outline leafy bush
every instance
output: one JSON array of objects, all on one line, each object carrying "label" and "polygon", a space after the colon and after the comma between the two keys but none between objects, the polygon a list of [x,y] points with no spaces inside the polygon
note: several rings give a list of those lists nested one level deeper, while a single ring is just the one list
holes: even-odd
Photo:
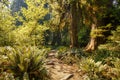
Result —
[{"label": "leafy bush", "polygon": [[84,80],[88,79],[93,80],[119,80],[120,78],[120,58],[119,60],[120,56],[119,51],[113,51],[104,49],[100,49],[95,51],[92,53],[92,54],[86,57],[82,58],[80,63],[79,64],[80,70],[81,68],[84,74],[85,72],[86,79]]},{"label": "leafy bush", "polygon": [[80,59],[82,55],[83,57],[83,53],[82,50],[78,49],[71,49],[64,47],[63,47],[59,48],[59,50],[57,52],[56,57],[62,60],[63,60],[63,62],[68,64],[72,64],[77,63]]},{"label": "leafy bush", "polygon": [[[25,4],[27,5],[27,8],[23,7],[20,12],[18,12],[16,19],[22,23],[22,24],[17,27],[17,29],[15,29],[12,33],[14,37],[13,37],[15,41],[15,44],[20,45],[34,45],[38,46],[43,44],[44,38],[44,32],[49,29],[48,28],[46,25],[47,24],[42,24],[41,25],[40,20],[43,21],[44,16],[48,13],[48,9],[46,8],[44,8],[45,0],[39,1],[41,0],[37,1],[39,0],[36,1],[32,0],[25,0]],[[38,5],[35,5],[36,4]]]},{"label": "leafy bush", "polygon": [[57,50],[56,57],[60,59],[61,58],[66,55],[66,53],[68,50],[68,48],[63,46],[61,46],[57,48],[58,52]]},{"label": "leafy bush", "polygon": [[[0,80],[20,80],[22,79],[16,78],[14,77],[12,73],[9,73],[3,72],[0,77]],[[23,80],[30,80],[27,73],[24,73]],[[34,80],[34,78],[32,79]]]},{"label": "leafy bush", "polygon": [[2,72],[0,76],[0,80],[15,80],[13,75],[10,73]]},{"label": "leafy bush", "polygon": [[7,61],[6,72],[12,73],[14,77],[19,79],[22,80],[23,80],[24,76],[24,74],[28,74],[28,78],[31,80],[34,78],[36,80],[43,79],[41,80],[46,80],[48,77],[48,75],[46,71],[44,66],[44,62],[45,56],[47,51],[45,49],[41,49],[41,50],[35,47],[15,47],[14,49],[10,51],[11,50],[7,50],[6,54],[7,58]]},{"label": "leafy bush", "polygon": [[104,44],[99,46],[99,49],[104,49],[114,51],[120,51],[120,26],[117,26],[117,29],[113,31],[112,30],[112,34],[113,35],[109,36],[108,41],[108,43]]},{"label": "leafy bush", "polygon": [[79,66],[81,70],[85,73],[84,75],[88,76],[86,78],[89,80],[119,80],[120,78],[120,68],[118,68],[120,65],[119,64],[120,62],[118,62],[119,60],[116,62],[114,62],[114,65],[116,66],[112,67],[106,64],[102,64],[102,62],[100,61],[96,62],[92,59],[88,58],[82,58],[80,64],[80,66]]},{"label": "leafy bush", "polygon": [[114,58],[115,57],[120,58],[120,55],[118,51],[114,51],[102,49],[98,49],[100,50],[96,50],[93,54],[93,57],[95,61],[103,61],[107,58],[109,57]]},{"label": "leafy bush", "polygon": [[6,48],[4,47],[0,47],[0,76],[6,69],[6,67],[8,63],[7,59],[8,57],[6,55]]}]

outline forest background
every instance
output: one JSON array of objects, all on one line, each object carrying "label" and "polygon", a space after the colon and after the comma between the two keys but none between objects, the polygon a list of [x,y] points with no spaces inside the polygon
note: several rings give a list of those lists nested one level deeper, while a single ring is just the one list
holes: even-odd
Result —
[{"label": "forest background", "polygon": [[[19,80],[23,79],[23,75],[26,71],[29,76],[29,78],[32,77],[36,76],[35,74],[31,74],[32,70],[33,72],[38,69],[38,64],[43,66],[42,62],[38,61],[34,62],[34,59],[33,62],[35,67],[29,69],[30,65],[24,65],[24,58],[26,58],[26,56],[31,59],[30,54],[35,55],[34,58],[38,60],[40,57],[37,58],[36,56],[42,56],[40,55],[45,56],[47,55],[47,51],[49,51],[53,49],[58,51],[58,57],[63,59],[67,57],[68,61],[66,61],[68,64],[74,62],[72,63],[80,62],[79,64],[80,68],[87,73],[90,79],[91,80],[106,79],[119,80],[120,78],[120,22],[120,15],[119,17],[120,9],[120,0],[0,0],[0,56],[0,64],[5,64],[0,66],[1,75],[0,76],[2,78],[4,72],[11,72],[14,77],[18,77],[21,79]],[[99,66],[104,66],[103,70],[99,71],[90,66],[91,65],[96,66],[98,70],[98,61],[99,63],[100,61]],[[33,54],[37,51],[42,54]],[[79,61],[75,58],[76,54],[79,59]],[[10,66],[14,67],[14,69],[9,68],[8,66]],[[66,55],[69,53],[65,53],[68,52],[73,55]],[[83,70],[83,66],[88,66],[84,69]],[[94,73],[91,73],[91,70],[94,70]],[[19,72],[15,72],[18,71],[22,73],[18,74],[17,73]],[[15,60],[19,58],[20,56],[20,60]],[[72,59],[69,60],[70,56]],[[64,58],[64,53],[66,56]],[[110,69],[114,71],[109,71]],[[89,63],[87,64],[83,64],[85,63]],[[38,51],[43,51],[41,52]],[[23,55],[24,52],[24,57]],[[82,58],[84,57],[85,59]],[[15,62],[13,63],[10,62]]]}]

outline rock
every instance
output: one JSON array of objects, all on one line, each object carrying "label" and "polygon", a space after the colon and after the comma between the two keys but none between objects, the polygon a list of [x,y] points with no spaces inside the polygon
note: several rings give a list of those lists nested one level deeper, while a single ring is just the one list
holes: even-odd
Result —
[{"label": "rock", "polygon": [[79,70],[75,72],[81,72],[83,70],[79,69]]},{"label": "rock", "polygon": [[54,57],[55,55],[55,53],[50,53],[49,52],[48,57]]},{"label": "rock", "polygon": [[54,58],[52,59],[51,60],[51,61],[56,62],[58,62],[58,60]]},{"label": "rock", "polygon": [[55,65],[53,61],[49,61],[45,64],[48,65]]},{"label": "rock", "polygon": [[66,70],[62,71],[65,73],[70,73],[70,71]]},{"label": "rock", "polygon": [[73,74],[69,74],[67,75],[61,79],[59,80],[67,80],[73,77]]}]

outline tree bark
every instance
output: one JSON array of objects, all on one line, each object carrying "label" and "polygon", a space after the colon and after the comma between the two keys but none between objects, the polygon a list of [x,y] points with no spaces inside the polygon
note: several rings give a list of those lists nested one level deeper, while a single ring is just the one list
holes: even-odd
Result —
[{"label": "tree bark", "polygon": [[[87,45],[85,49],[85,51],[91,52],[92,51],[96,49],[97,47],[97,37],[94,37],[92,34],[90,37],[90,40]],[[91,25],[91,32],[95,30],[96,28],[97,30],[97,21],[96,17],[93,17],[93,21]],[[94,34],[95,34],[95,33],[94,32]]]},{"label": "tree bark", "polygon": [[71,5],[71,17],[72,21],[71,19],[70,33],[71,43],[71,47],[78,47],[78,34],[77,36],[78,33],[77,28],[78,24],[77,13],[77,7],[76,3],[78,2],[74,1]]}]

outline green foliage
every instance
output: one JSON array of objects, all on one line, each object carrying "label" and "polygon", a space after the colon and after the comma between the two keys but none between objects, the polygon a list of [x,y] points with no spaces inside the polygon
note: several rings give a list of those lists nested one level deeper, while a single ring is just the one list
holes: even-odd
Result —
[{"label": "green foliage", "polygon": [[99,61],[103,61],[107,58],[109,57],[114,58],[115,57],[120,58],[120,55],[118,51],[113,51],[102,49],[98,50],[96,50],[93,55],[93,57],[96,62]]},{"label": "green foliage", "polygon": [[[14,77],[12,73],[9,73],[3,72],[0,77],[0,80],[22,80],[18,78],[16,78]],[[27,73],[24,73],[23,80],[30,80]],[[34,79],[35,78],[31,79],[34,80]]]},{"label": "green foliage", "polygon": [[102,38],[103,38],[104,41],[107,37],[104,37],[107,35],[103,34],[107,32],[111,30],[110,29],[112,26],[112,24],[110,23],[104,26],[100,26],[96,29],[92,30],[90,34],[93,38],[99,38],[97,37]]},{"label": "green foliage", "polygon": [[120,49],[120,26],[118,26],[116,30],[112,31],[112,35],[110,37],[109,35],[108,42],[109,43],[104,44],[99,46],[99,49],[105,49],[115,51],[119,51]]},{"label": "green foliage", "polygon": [[58,46],[58,51],[57,52],[56,57],[59,59],[66,55],[66,53],[68,50],[68,48],[63,46],[59,47]]},{"label": "green foliage", "polygon": [[[50,29],[46,26],[50,24],[50,28],[53,32],[50,36],[48,30],[48,34],[49,38],[54,36],[55,33],[57,37],[58,37],[58,33],[61,38],[63,39],[60,41],[69,45],[70,40],[68,34],[69,30],[69,26],[71,25],[72,16],[69,14],[72,6],[70,5],[76,1],[78,14],[80,14],[80,17],[77,16],[75,19],[80,18],[80,24],[76,25],[78,26],[82,26],[78,34],[78,39],[81,47],[82,47],[87,44],[87,43],[89,39],[89,28],[85,25],[90,26],[91,24],[92,23],[96,25],[97,29],[93,30],[90,35],[93,38],[108,38],[105,36],[109,36],[109,33],[104,34],[106,31],[110,32],[112,27],[113,29],[112,34],[109,38],[108,42],[103,45],[99,46],[99,50],[97,50],[91,55],[90,53],[89,55],[85,54],[82,50],[73,48],[70,49],[66,47],[60,47],[58,48],[58,52],[56,53],[56,57],[68,64],[72,64],[80,62],[79,66],[85,74],[84,74],[88,79],[93,80],[119,80],[120,78],[120,44],[120,26],[115,27],[120,23],[119,12],[120,11],[119,4],[115,6],[113,6],[110,2],[109,4],[109,0],[100,0],[102,1],[95,0],[50,0],[46,2],[48,0],[24,0],[26,5],[25,4],[26,7],[21,8],[17,7],[21,10],[20,11],[15,13],[11,13],[10,9],[8,7],[8,1],[6,0],[1,0],[0,3],[0,46],[7,46],[5,47],[0,47],[0,80],[37,80],[41,79],[44,80],[48,79],[48,75],[44,66],[44,62],[46,54],[46,50],[40,49],[36,48],[38,47],[40,48],[44,43],[44,36],[46,36],[45,32],[46,30]],[[51,19],[49,23],[44,22],[45,18],[45,17],[48,13],[52,15]],[[37,47],[21,47],[17,45],[25,46],[29,46],[28,45],[34,46],[36,45]],[[45,8],[45,4],[49,4],[49,8]],[[13,25],[18,22],[17,21],[21,23],[20,25]],[[111,19],[109,20],[102,21],[103,18],[107,19]],[[80,59],[85,56],[83,55],[87,55],[87,57]],[[55,39],[52,38],[51,40],[55,40]],[[57,41],[59,38],[58,39],[55,37]],[[108,8],[106,7],[110,7],[110,9]]]},{"label": "green foliage", "polygon": [[47,51],[43,49],[39,49],[35,47],[16,47],[11,50],[8,50],[7,48],[6,54],[7,60],[6,64],[3,65],[6,65],[5,68],[7,70],[6,72],[12,73],[15,78],[19,78],[21,80],[25,80],[23,79],[26,75],[26,78],[28,73],[28,78],[31,80],[34,78],[36,80],[40,79],[44,80],[48,79],[48,75],[45,69],[44,64],[46,52]]},{"label": "green foliage", "polygon": [[10,13],[10,11],[7,7],[6,5],[1,2],[0,3],[0,46],[11,45],[12,45],[13,41],[12,43],[12,39],[11,41],[10,38],[9,38],[12,30],[13,30],[15,26],[14,25],[14,19]]},{"label": "green foliage", "polygon": [[13,75],[14,74],[4,72],[2,74],[1,72],[0,80],[16,80]]},{"label": "green foliage", "polygon": [[79,62],[80,58],[84,55],[83,54],[82,50],[78,49],[70,49],[65,47],[61,47],[61,49],[60,47],[56,54],[56,57],[61,60],[65,63],[71,65],[76,63]]},{"label": "green foliage", "polygon": [[120,26],[118,26],[116,30],[117,31],[112,31],[113,36],[111,36],[111,40],[119,45],[120,45]]},{"label": "green foliage", "polygon": [[13,36],[14,36],[13,39],[15,42],[15,44],[20,45],[35,45],[37,46],[43,44],[44,38],[43,33],[44,35],[44,31],[45,31],[49,28],[45,26],[47,25],[45,23],[44,25],[40,23],[40,20],[43,20],[44,16],[48,13],[48,9],[44,8],[45,0],[39,0],[33,1],[35,0],[28,1],[30,0],[25,0],[27,7],[28,8],[22,8],[20,12],[17,13],[16,19],[22,23],[23,24],[19,25],[17,29],[12,32]]},{"label": "green foliage", "polygon": [[86,57],[83,56],[83,57],[78,64],[79,64],[80,69],[83,70],[80,72],[83,72],[84,76],[83,76],[85,80],[87,79],[90,80],[119,80],[120,78],[120,61],[119,63],[120,58],[119,60],[120,56],[119,51],[113,51],[104,49],[100,49],[93,52],[94,53],[89,53],[90,55]]},{"label": "green foliage", "polygon": [[82,58],[80,64],[80,68],[84,73],[85,77],[86,75],[85,80],[87,79],[90,80],[119,80],[120,78],[120,68],[117,68],[120,66],[119,63],[120,63],[119,61],[118,63],[119,59],[115,59],[117,60],[117,62],[113,64],[116,65],[118,65],[113,67],[106,64],[102,64],[102,62],[100,61],[96,62],[92,59],[88,58]]},{"label": "green foliage", "polygon": [[90,32],[88,27],[84,26],[80,29],[80,30],[78,34],[78,40],[81,47],[82,47],[86,46],[89,40],[89,34]]}]

